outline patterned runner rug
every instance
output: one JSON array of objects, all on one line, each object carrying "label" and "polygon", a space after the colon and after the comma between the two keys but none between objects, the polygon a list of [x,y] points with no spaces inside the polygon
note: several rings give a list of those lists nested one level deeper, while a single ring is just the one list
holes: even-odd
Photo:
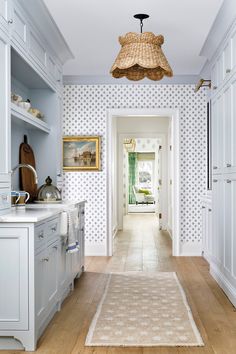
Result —
[{"label": "patterned runner rug", "polygon": [[175,273],[165,272],[155,273],[133,272],[110,274],[105,291],[89,329],[85,345],[90,346],[204,346],[203,341],[194,321],[183,290]]}]

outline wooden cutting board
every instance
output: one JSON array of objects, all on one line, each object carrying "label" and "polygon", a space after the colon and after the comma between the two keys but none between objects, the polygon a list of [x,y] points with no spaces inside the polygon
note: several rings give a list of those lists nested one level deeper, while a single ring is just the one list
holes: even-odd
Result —
[{"label": "wooden cutting board", "polygon": [[[29,169],[25,168],[21,168],[20,171],[20,186],[21,190],[27,191],[30,195],[30,201],[32,201],[36,199],[37,195],[37,186],[35,183],[35,179],[33,173]],[[24,135],[24,142],[20,144],[19,159],[20,163],[28,164],[35,168],[36,168],[35,159],[33,151],[31,147],[28,143],[27,137],[28,136]]]}]

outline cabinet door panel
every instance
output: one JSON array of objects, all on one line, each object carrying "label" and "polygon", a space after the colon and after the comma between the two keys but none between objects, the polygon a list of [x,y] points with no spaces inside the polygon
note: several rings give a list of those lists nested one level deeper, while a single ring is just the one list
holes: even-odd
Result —
[{"label": "cabinet door panel", "polygon": [[231,226],[232,220],[232,191],[230,179],[229,182],[224,181],[223,183],[224,193],[223,191],[224,196],[222,208],[223,208],[224,220],[224,238],[223,236],[224,242],[224,266],[229,273],[231,273],[232,263],[232,224]]},{"label": "cabinet door panel", "polygon": [[232,274],[235,279],[236,279],[236,216],[235,218],[236,212],[236,180],[234,175],[234,180],[231,182],[232,186],[231,185],[232,191],[232,236],[233,238],[232,243],[232,248],[233,252],[232,257],[233,265]]},{"label": "cabinet door panel", "polygon": [[208,215],[207,236],[208,234],[207,238],[207,242],[208,254],[211,258],[212,252],[212,209],[210,208],[208,208]]},{"label": "cabinet door panel", "polygon": [[9,11],[9,0],[0,0],[0,23],[1,23],[5,26],[7,26]]},{"label": "cabinet door panel", "polygon": [[232,68],[234,69],[236,66],[236,30],[235,30],[232,35],[231,37],[232,47]]},{"label": "cabinet door panel", "polygon": [[216,100],[215,99],[212,103],[212,170],[213,168],[212,174],[217,173],[217,169],[219,168],[218,163],[218,144],[217,140],[218,134],[218,101]]},{"label": "cabinet door panel", "polygon": [[222,206],[223,196],[222,189],[223,191],[222,185],[222,181],[220,178],[216,177],[217,178],[213,178],[212,193],[212,253],[214,261],[218,263],[222,263],[223,261],[223,229]]},{"label": "cabinet door panel", "polygon": [[7,19],[7,1],[5,0],[0,0],[0,16],[4,18],[5,19]]},{"label": "cabinet door panel", "polygon": [[232,108],[231,89],[231,85],[229,85],[225,90],[223,96],[224,94],[224,115],[222,121],[223,119],[223,163],[222,161],[223,168],[227,168],[231,167],[232,163],[232,153],[231,155],[232,149]]},{"label": "cabinet door panel", "polygon": [[9,44],[5,40],[0,37],[0,55],[1,59],[0,72],[0,90],[1,94],[0,107],[0,143],[0,174],[7,174],[10,170],[10,124],[9,103],[10,81],[9,65],[10,57]]},{"label": "cabinet door panel", "polygon": [[47,251],[48,255],[48,262],[46,262],[47,282],[46,281],[47,304],[49,305],[55,302],[57,295],[58,289],[59,269],[59,244],[57,243],[50,246]]},{"label": "cabinet door panel", "polygon": [[72,254],[71,253],[72,263],[72,273],[74,279],[76,276],[80,271],[80,249],[79,251]]},{"label": "cabinet door panel", "polygon": [[202,246],[205,257],[206,255],[206,207],[205,202],[202,206]]},{"label": "cabinet door panel", "polygon": [[30,30],[29,35],[29,44],[30,54],[37,63],[44,69],[46,68],[46,50],[38,37],[34,32]]},{"label": "cabinet door panel", "polygon": [[232,105],[232,115],[231,140],[231,146],[232,162],[232,166],[235,167],[236,167],[236,98],[236,78],[232,83]]},{"label": "cabinet door panel", "polygon": [[231,48],[231,39],[229,39],[225,46],[223,50],[223,58],[224,62],[223,75],[223,79],[227,78],[228,74],[230,73],[232,68],[231,53],[232,53]]},{"label": "cabinet door panel", "polygon": [[212,106],[212,162],[213,174],[222,172],[220,171],[222,167],[223,145],[223,94],[218,97],[213,101]]},{"label": "cabinet door panel", "polygon": [[46,298],[45,294],[46,278],[47,274],[46,271],[46,267],[45,263],[47,262],[47,259],[45,251],[41,251],[38,255],[35,256],[35,284],[36,312],[36,316],[39,326],[44,314],[46,307]]},{"label": "cabinet door panel", "polygon": [[61,290],[63,290],[66,285],[67,275],[66,258],[66,246],[64,242],[65,241],[62,241],[60,247],[60,277],[59,282]]},{"label": "cabinet door panel", "polygon": [[84,265],[84,256],[85,242],[84,237],[85,237],[84,233],[85,233],[84,225],[82,225],[80,232],[80,254],[81,260],[80,258],[81,267],[85,266]]},{"label": "cabinet door panel", "polygon": [[28,277],[28,228],[1,228],[0,231],[0,283],[5,285],[1,286],[0,297],[0,329],[7,330],[28,330],[28,284],[29,286]]},{"label": "cabinet door panel", "polygon": [[12,34],[13,40],[17,47],[25,52],[26,49],[27,51],[27,32],[28,26],[27,21],[24,15],[22,10],[20,10],[13,2],[13,17]]}]

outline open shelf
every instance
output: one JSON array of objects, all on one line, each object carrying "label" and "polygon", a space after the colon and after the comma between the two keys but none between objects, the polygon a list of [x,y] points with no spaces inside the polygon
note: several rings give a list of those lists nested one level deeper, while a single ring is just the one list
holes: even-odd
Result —
[{"label": "open shelf", "polygon": [[19,53],[18,54],[14,48],[11,48],[11,75],[23,84],[30,89],[50,89],[54,91],[47,81],[45,81],[42,76],[37,73],[34,68],[21,57]]},{"label": "open shelf", "polygon": [[37,129],[43,131],[41,132],[49,133],[50,129],[47,123],[44,122],[40,119],[35,117],[22,108],[13,103],[11,103],[11,113],[12,121],[19,125],[27,126],[28,129]]}]

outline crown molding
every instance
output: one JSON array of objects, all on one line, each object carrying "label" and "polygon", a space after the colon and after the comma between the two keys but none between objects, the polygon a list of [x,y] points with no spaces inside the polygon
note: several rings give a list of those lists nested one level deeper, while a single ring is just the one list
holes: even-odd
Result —
[{"label": "crown molding", "polygon": [[201,70],[199,76],[199,78],[204,78],[202,79],[209,80],[211,77],[211,63],[207,60]]},{"label": "crown molding", "polygon": [[171,78],[165,78],[160,81],[154,81],[146,79],[139,81],[131,81],[125,78],[116,79],[111,76],[107,76],[79,75],[63,75],[63,81],[64,85],[93,85],[104,84],[117,85],[122,84],[129,85],[146,84],[151,85],[174,84],[196,84],[199,78],[199,75],[176,75]]},{"label": "crown molding", "polygon": [[17,0],[24,9],[31,19],[31,20],[36,27],[44,38],[45,41],[49,43],[51,47],[59,58],[62,64],[69,60],[75,58],[67,43],[50,13],[48,9],[43,0],[34,1],[24,0]]},{"label": "crown molding", "polygon": [[224,1],[215,19],[203,46],[200,52],[200,56],[204,56],[210,61],[220,44],[223,40],[227,34],[233,24],[236,20],[236,11],[235,0],[224,0]]}]

